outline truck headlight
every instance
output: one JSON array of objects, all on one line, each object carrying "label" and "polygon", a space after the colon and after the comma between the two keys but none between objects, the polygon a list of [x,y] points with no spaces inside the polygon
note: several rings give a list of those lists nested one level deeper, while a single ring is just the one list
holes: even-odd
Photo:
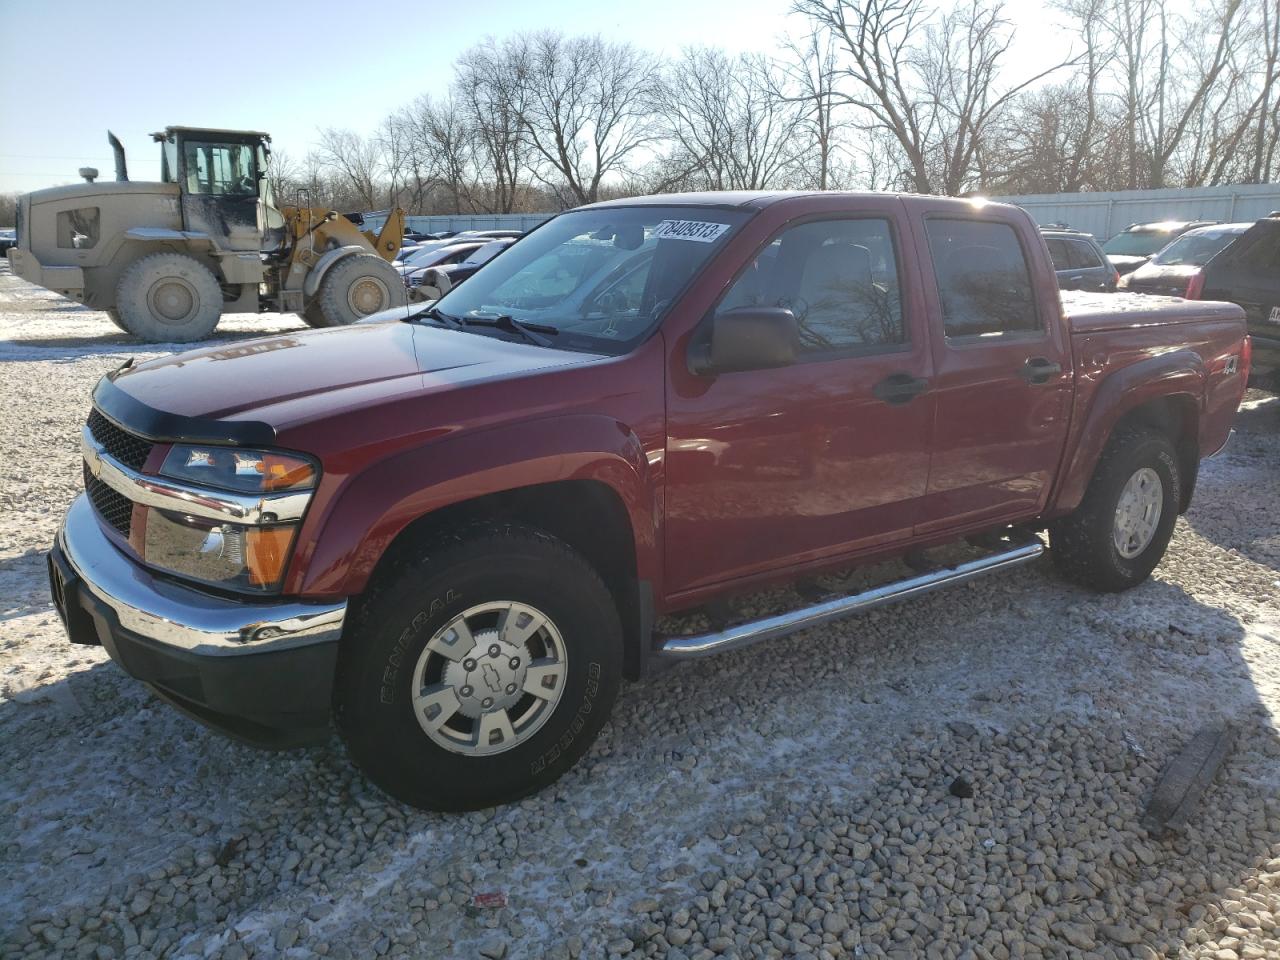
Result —
[{"label": "truck headlight", "polygon": [[[279,589],[290,557],[299,522],[244,524],[218,521],[154,507],[146,511],[141,540],[141,556],[147,564],[193,580],[230,590],[269,593]],[[209,488],[243,494],[267,494],[281,492],[303,492],[314,489],[319,476],[318,466],[307,457],[270,451],[218,446],[176,445],[168,453],[159,471],[163,476]]]},{"label": "truck headlight", "polygon": [[172,446],[159,471],[163,476],[239,493],[261,493],[309,489],[314,487],[318,474],[314,462],[298,455],[233,447],[180,445]]}]

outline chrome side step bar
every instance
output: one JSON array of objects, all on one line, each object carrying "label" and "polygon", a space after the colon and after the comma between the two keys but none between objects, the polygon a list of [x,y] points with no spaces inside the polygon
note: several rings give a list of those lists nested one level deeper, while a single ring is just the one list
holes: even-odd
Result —
[{"label": "chrome side step bar", "polygon": [[720,631],[696,635],[659,638],[656,656],[668,659],[693,659],[712,655],[787,635],[797,631],[814,627],[895,601],[923,594],[945,586],[966,581],[984,574],[1023,565],[1041,556],[1046,548],[1038,538],[1031,542],[956,565],[879,586],[857,594],[836,598],[775,616],[730,627]]}]

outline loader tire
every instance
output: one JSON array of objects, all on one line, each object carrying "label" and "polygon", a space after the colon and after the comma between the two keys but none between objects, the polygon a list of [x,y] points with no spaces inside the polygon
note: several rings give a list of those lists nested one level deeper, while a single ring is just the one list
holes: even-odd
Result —
[{"label": "loader tire", "polygon": [[383,310],[405,305],[407,296],[403,280],[388,262],[373,254],[356,254],[341,260],[329,269],[321,283],[316,298],[304,309],[303,320],[313,327],[331,327],[347,325]]},{"label": "loader tire", "polygon": [[211,335],[219,321],[223,305],[222,291],[213,273],[193,257],[177,253],[157,253],[142,258],[129,265],[122,273],[116,289],[116,309],[120,326],[127,332],[144,341],[185,343],[203,340]]},{"label": "loader tire", "polygon": [[109,309],[105,311],[111,323],[118,329],[125,333],[129,333],[122,320],[118,311],[114,309]]}]

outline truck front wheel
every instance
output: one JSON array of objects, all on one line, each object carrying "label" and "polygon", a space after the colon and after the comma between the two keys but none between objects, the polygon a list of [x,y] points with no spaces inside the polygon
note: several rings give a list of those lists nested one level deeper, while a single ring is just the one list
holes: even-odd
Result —
[{"label": "truck front wheel", "polygon": [[1082,502],[1074,513],[1050,525],[1051,555],[1057,568],[1069,579],[1099,591],[1116,592],[1129,589],[1146,580],[1163,555],[1172,536],[1180,501],[1180,477],[1176,452],[1166,436],[1144,428],[1121,428],[1114,433],[1103,453]]},{"label": "truck front wheel", "polygon": [[477,526],[438,541],[386,577],[354,613],[350,635],[345,637],[335,687],[335,716],[353,759],[375,784],[399,800],[420,808],[448,811],[476,809],[512,801],[547,786],[567,771],[590,746],[610,714],[620,681],[622,657],[621,628],[612,596],[598,574],[571,547],[535,529],[509,524]]},{"label": "truck front wheel", "polygon": [[111,317],[127,332],[145,341],[182,343],[203,340],[211,335],[219,320],[224,304],[221,289],[213,273],[196,259],[180,253],[158,253],[143,257],[126,267],[119,279],[116,291],[116,317]]}]

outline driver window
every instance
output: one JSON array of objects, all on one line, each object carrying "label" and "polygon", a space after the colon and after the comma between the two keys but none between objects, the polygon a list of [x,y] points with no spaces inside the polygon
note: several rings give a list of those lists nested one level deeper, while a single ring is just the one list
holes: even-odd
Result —
[{"label": "driver window", "polygon": [[251,145],[245,144],[214,144],[188,140],[184,145],[184,155],[188,193],[221,196],[256,196],[258,192]]},{"label": "driver window", "polygon": [[717,315],[741,306],[787,307],[797,319],[801,354],[813,356],[853,353],[907,343],[893,239],[889,221],[882,219],[850,219],[812,222],[787,228],[759,253],[734,283],[717,309]]}]

